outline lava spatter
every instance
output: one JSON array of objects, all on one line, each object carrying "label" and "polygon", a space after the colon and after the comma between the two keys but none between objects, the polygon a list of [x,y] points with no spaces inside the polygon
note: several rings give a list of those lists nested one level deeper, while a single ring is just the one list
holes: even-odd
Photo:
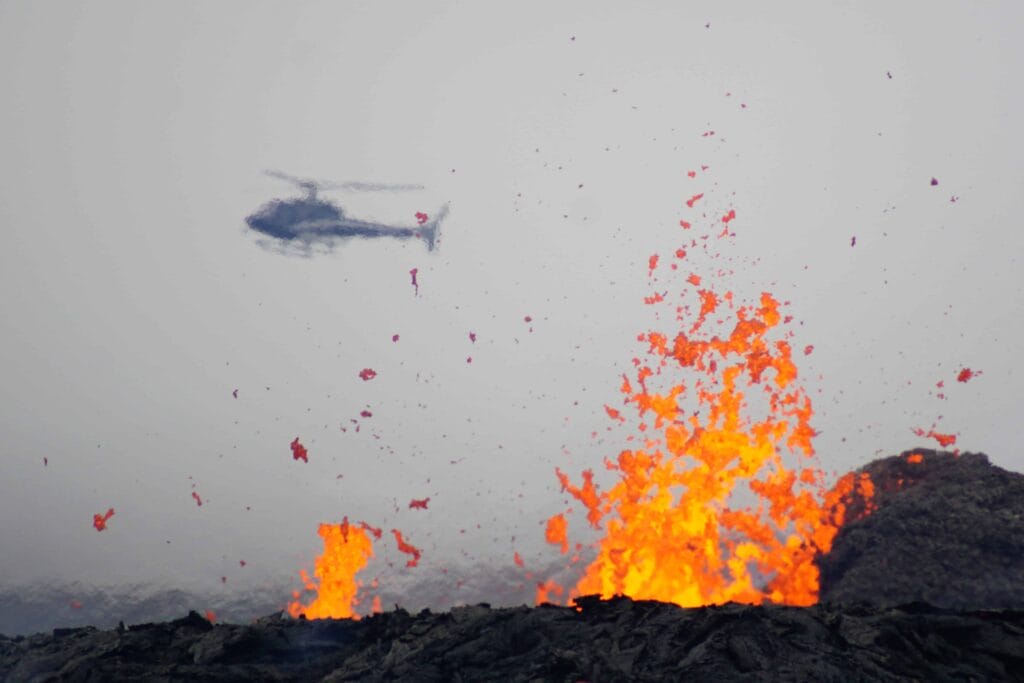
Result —
[{"label": "lava spatter", "polygon": [[930,429],[926,432],[923,428],[916,428],[911,431],[916,435],[923,438],[931,438],[937,441],[944,448],[956,443],[957,437],[955,434],[941,433],[934,431],[934,429]]},{"label": "lava spatter", "polygon": [[299,592],[292,593],[295,600],[288,605],[288,612],[294,619],[302,615],[310,619],[335,618],[360,618],[354,609],[359,603],[357,594],[363,583],[354,578],[373,556],[372,542],[366,530],[360,526],[352,526],[346,517],[341,524],[319,524],[318,533],[324,541],[324,552],[315,560],[314,573],[315,579],[309,577],[305,570],[299,572],[306,589],[318,593],[309,604],[302,604]]},{"label": "lava spatter", "polygon": [[402,533],[396,529],[392,529],[392,534],[394,535],[399,551],[410,556],[410,558],[406,563],[406,567],[416,567],[422,555],[422,553],[420,549],[408,543],[403,537]]},{"label": "lava spatter", "polygon": [[93,521],[93,525],[97,531],[104,531],[107,527],[107,523],[115,513],[114,508],[110,507],[105,514],[94,514]]},{"label": "lava spatter", "polygon": [[293,460],[299,461],[300,459],[304,462],[308,463],[308,451],[300,442],[297,436],[290,444]]},{"label": "lava spatter", "polygon": [[968,368],[964,368],[958,373],[957,380],[958,382],[965,383],[973,378],[978,376],[983,373],[980,371],[975,371]]},{"label": "lava spatter", "polygon": [[[625,376],[620,391],[636,420],[635,449],[621,451],[615,460],[605,458],[605,468],[613,474],[613,484],[603,489],[596,484],[592,470],[583,471],[583,484],[574,486],[568,474],[555,470],[563,489],[585,508],[588,525],[599,534],[595,557],[568,595],[598,594],[607,599],[618,594],[694,607],[731,601],[758,604],[765,601],[795,605],[815,604],[819,585],[815,554],[828,551],[845,515],[847,497],[854,491],[869,501],[874,492],[868,477],[844,477],[831,491],[824,491],[822,474],[808,462],[813,455],[812,402],[799,382],[788,336],[775,331],[782,320],[779,301],[764,291],[756,302],[735,306],[732,293],[720,296],[697,275],[691,273],[683,298],[697,297],[700,307],[695,318],[681,313],[690,307],[668,302],[682,326],[677,332],[647,331],[637,338],[646,348],[646,361],[634,357],[635,377]],[[565,554],[569,546],[569,524],[564,512],[548,518],[545,537]],[[727,319],[714,321],[721,329],[709,331],[711,316],[723,300],[730,305]],[[538,600],[550,600],[555,584],[538,584]],[[604,406],[610,418],[624,422],[623,412]],[[690,208],[704,195],[700,192],[686,202]],[[732,209],[720,221],[727,223],[736,216]]]}]

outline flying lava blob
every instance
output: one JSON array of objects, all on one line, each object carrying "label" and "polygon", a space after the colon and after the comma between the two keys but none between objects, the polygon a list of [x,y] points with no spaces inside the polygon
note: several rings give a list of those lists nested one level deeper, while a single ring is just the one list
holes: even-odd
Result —
[{"label": "flying lava blob", "polygon": [[292,451],[293,459],[297,461],[301,459],[303,462],[308,463],[308,451],[300,442],[298,436],[289,444]]},{"label": "flying lava blob", "polygon": [[104,531],[107,527],[107,523],[115,513],[114,509],[110,507],[105,514],[94,514],[93,519],[93,525],[97,531]]},{"label": "flying lava blob", "polygon": [[[735,602],[759,604],[765,601],[799,606],[817,603],[819,578],[815,555],[829,551],[852,496],[858,495],[869,512],[873,488],[868,475],[848,475],[826,492],[822,472],[812,467],[812,401],[798,381],[788,333],[780,333],[780,302],[764,291],[758,301],[739,306],[730,291],[720,296],[694,273],[680,295],[686,305],[664,298],[644,303],[671,306],[671,315],[655,317],[679,322],[680,330],[668,333],[652,330],[639,335],[647,357],[633,359],[634,376],[622,375],[623,411],[605,405],[608,416],[621,424],[628,413],[635,419],[635,431],[627,440],[636,446],[603,463],[613,479],[609,488],[600,488],[591,469],[583,472],[581,485],[556,468],[561,487],[585,509],[587,522],[596,536],[595,556],[566,598],[590,594],[659,600],[688,607]],[[562,511],[548,519],[545,539],[566,554],[571,541],[566,515]],[[555,586],[539,585],[538,600],[548,599]],[[704,196],[701,192],[686,202],[689,207]],[[732,210],[722,221],[736,217]]]}]

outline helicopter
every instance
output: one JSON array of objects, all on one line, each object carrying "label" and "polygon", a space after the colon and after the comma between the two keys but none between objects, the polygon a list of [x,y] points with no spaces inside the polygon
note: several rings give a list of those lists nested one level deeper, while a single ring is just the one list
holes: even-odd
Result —
[{"label": "helicopter", "polygon": [[272,238],[280,245],[295,247],[308,253],[314,245],[330,247],[337,240],[354,237],[372,238],[387,237],[402,239],[416,238],[424,241],[429,251],[433,251],[437,244],[440,225],[448,212],[448,203],[444,204],[429,220],[422,214],[416,214],[422,224],[414,226],[398,226],[347,217],[342,206],[316,196],[319,190],[340,189],[366,191],[406,191],[424,189],[419,185],[408,185],[358,182],[332,183],[297,177],[271,170],[265,174],[293,183],[307,194],[303,197],[284,200],[276,199],[262,206],[245,220],[250,229]]}]

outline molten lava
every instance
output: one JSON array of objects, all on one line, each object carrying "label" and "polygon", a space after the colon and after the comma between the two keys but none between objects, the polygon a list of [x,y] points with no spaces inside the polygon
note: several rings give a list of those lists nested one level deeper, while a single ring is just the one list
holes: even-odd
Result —
[{"label": "molten lava", "polygon": [[350,525],[346,516],[341,524],[319,524],[318,532],[324,541],[324,553],[316,559],[314,573],[317,580],[313,581],[303,569],[300,573],[306,589],[317,592],[316,598],[306,606],[299,602],[299,592],[293,594],[295,601],[288,604],[288,612],[293,618],[303,615],[310,619],[331,618],[359,618],[354,609],[359,602],[357,593],[362,584],[355,578],[355,574],[364,568],[373,554],[371,538],[364,528]]},{"label": "molten lava", "polygon": [[113,508],[111,507],[103,514],[94,514],[93,521],[93,525],[97,531],[104,531],[107,527],[107,523],[115,513]]},{"label": "molten lava", "polygon": [[[607,599],[619,593],[637,599],[654,599],[690,607],[729,602],[807,605],[816,603],[820,581],[814,555],[829,551],[854,493],[869,502],[874,492],[868,475],[848,475],[826,493],[821,472],[808,465],[813,453],[812,402],[798,382],[788,335],[775,329],[784,322],[778,301],[766,291],[754,305],[735,306],[732,291],[719,296],[695,273],[685,279],[692,287],[681,294],[692,306],[647,298],[649,305],[673,306],[672,316],[680,328],[672,334],[651,330],[637,337],[646,347],[646,361],[634,357],[635,376],[623,376],[623,402],[636,419],[635,433],[626,439],[639,445],[604,463],[614,478],[611,487],[601,490],[591,469],[583,472],[580,486],[556,468],[563,489],[585,507],[588,524],[600,533],[595,556],[569,595],[598,594]],[[566,514],[560,512],[547,520],[546,539],[566,553],[570,544]],[[558,593],[550,582],[538,585],[538,601]],[[622,422],[624,412],[605,405],[609,418]],[[685,203],[690,207],[704,195],[696,194]],[[736,218],[732,210],[721,219],[725,223]],[[718,334],[705,330],[711,324],[720,325]]]}]

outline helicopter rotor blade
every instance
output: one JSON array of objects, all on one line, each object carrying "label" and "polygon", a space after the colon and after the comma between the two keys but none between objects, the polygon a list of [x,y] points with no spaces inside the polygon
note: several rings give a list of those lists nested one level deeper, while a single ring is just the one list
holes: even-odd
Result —
[{"label": "helicopter rotor blade", "polygon": [[397,184],[362,182],[357,181],[337,183],[297,177],[275,170],[267,170],[265,174],[289,182],[307,191],[324,190],[382,191],[413,191],[425,189],[423,185],[413,184]]},{"label": "helicopter rotor blade", "polygon": [[378,191],[413,191],[425,189],[423,185],[415,184],[401,184],[375,183],[353,181],[341,183],[324,183],[319,185],[322,189],[331,190]]}]

